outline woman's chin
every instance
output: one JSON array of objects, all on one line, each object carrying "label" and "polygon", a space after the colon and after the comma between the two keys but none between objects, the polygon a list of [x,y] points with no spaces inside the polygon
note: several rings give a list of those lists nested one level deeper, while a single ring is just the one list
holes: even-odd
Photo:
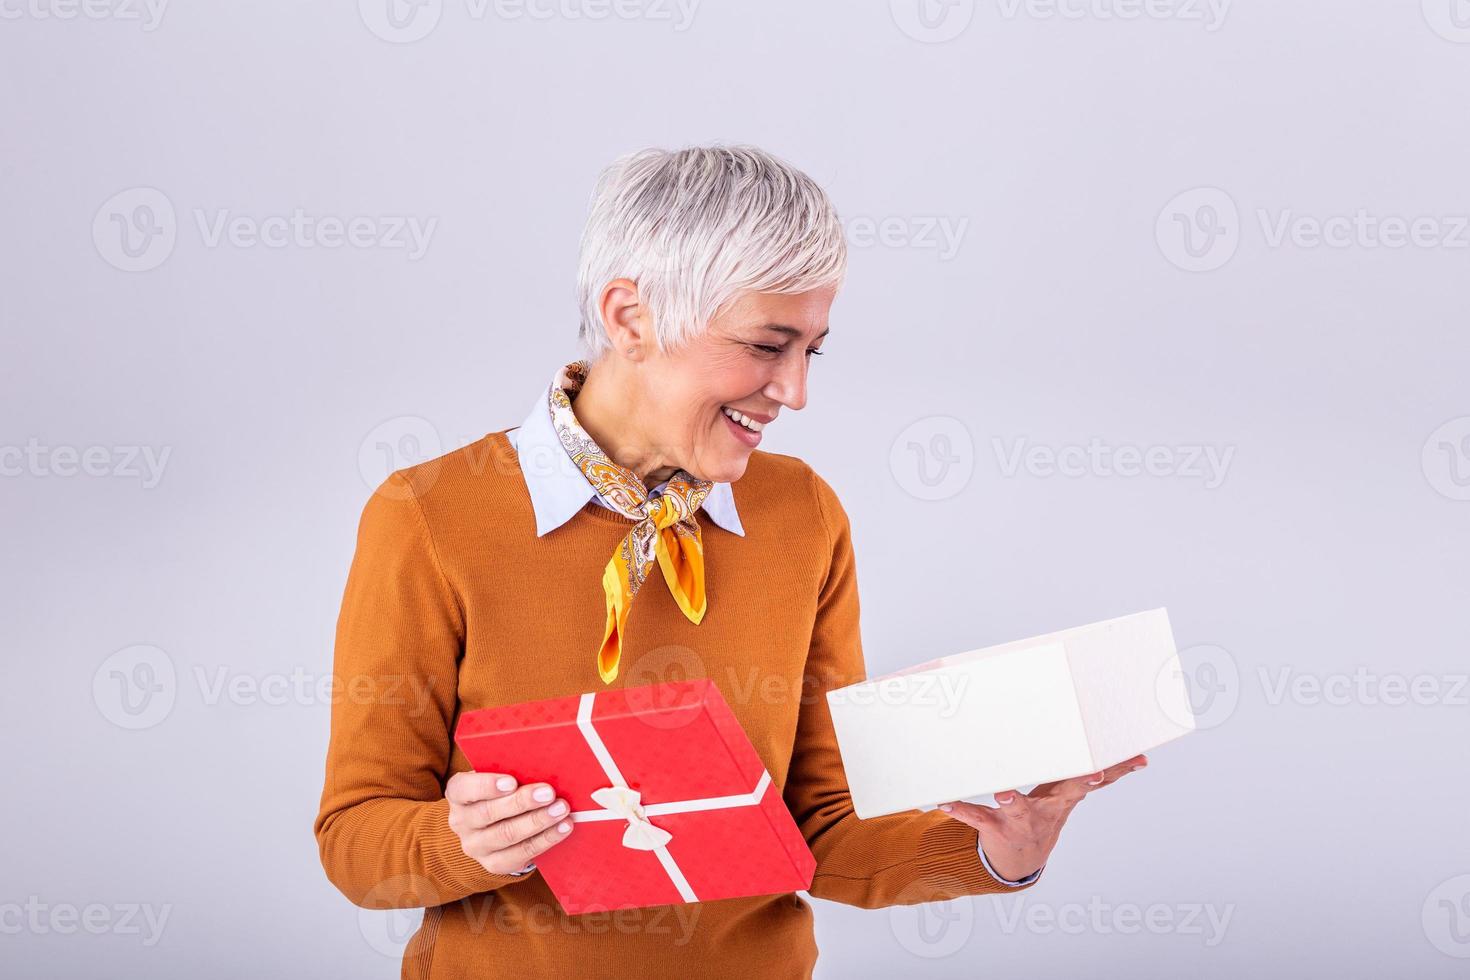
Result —
[{"label": "woman's chin", "polygon": [[743,452],[723,454],[718,462],[708,468],[708,472],[695,474],[698,479],[705,480],[712,483],[732,483],[738,480],[744,473],[750,457],[750,449]]}]

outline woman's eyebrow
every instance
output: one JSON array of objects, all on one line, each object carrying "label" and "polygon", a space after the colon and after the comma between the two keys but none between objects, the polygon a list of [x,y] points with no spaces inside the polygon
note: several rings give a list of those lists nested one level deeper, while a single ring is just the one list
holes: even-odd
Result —
[{"label": "woman's eyebrow", "polygon": [[[763,329],[776,331],[789,336],[801,336],[801,331],[794,327],[782,324],[766,324]],[[830,326],[815,336],[814,340],[819,340],[826,336],[830,331]]]}]

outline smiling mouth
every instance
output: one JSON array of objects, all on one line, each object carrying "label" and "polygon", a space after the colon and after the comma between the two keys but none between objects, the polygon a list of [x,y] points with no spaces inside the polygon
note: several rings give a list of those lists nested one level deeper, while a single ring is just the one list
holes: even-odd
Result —
[{"label": "smiling mouth", "polygon": [[720,413],[723,419],[723,423],[733,438],[746,448],[753,449],[758,446],[762,439],[761,431],[765,424],[746,419],[744,415],[735,410],[722,406]]},{"label": "smiling mouth", "polygon": [[730,420],[752,432],[759,433],[764,430],[765,424],[757,421],[737,411],[726,406],[721,406],[721,412]]}]

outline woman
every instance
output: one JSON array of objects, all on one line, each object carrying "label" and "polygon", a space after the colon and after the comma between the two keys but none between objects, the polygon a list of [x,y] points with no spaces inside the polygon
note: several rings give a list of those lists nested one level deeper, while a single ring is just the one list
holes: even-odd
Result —
[{"label": "woman", "polygon": [[521,425],[390,477],[365,506],[338,627],[335,670],[345,695],[335,703],[317,836],[328,877],[355,903],[372,907],[426,907],[424,922],[405,953],[404,977],[529,976],[810,976],[817,957],[810,904],[794,893],[567,918],[535,868],[535,858],[576,832],[551,784],[518,785],[510,775],[472,772],[451,737],[461,711],[658,680],[664,666],[716,679],[818,860],[811,895],[869,909],[1029,887],[1036,881],[1068,815],[1083,795],[1144,764],[1142,756],[1093,776],[999,794],[997,808],[962,803],[859,821],[852,808],[823,692],[864,679],[854,554],[847,515],[831,486],[798,458],[759,451],[763,428],[806,404],[807,369],[828,335],[828,313],[846,267],[843,230],[825,193],[806,175],[754,147],[637,152],[616,162],[599,180],[582,245],[579,273],[583,359],[557,370]]}]

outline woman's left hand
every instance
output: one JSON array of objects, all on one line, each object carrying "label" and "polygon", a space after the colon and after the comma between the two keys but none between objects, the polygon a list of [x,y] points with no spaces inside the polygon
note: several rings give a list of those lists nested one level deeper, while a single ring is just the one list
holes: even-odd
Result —
[{"label": "woman's left hand", "polygon": [[1062,827],[1073,809],[1088,793],[1112,784],[1128,773],[1147,765],[1146,755],[1141,754],[1098,773],[1038,785],[1028,795],[1012,790],[995,794],[998,806],[992,807],[959,801],[943,804],[939,808],[954,818],[976,828],[986,858],[996,873],[1012,881],[1021,879],[1043,867],[1056,844]]}]

